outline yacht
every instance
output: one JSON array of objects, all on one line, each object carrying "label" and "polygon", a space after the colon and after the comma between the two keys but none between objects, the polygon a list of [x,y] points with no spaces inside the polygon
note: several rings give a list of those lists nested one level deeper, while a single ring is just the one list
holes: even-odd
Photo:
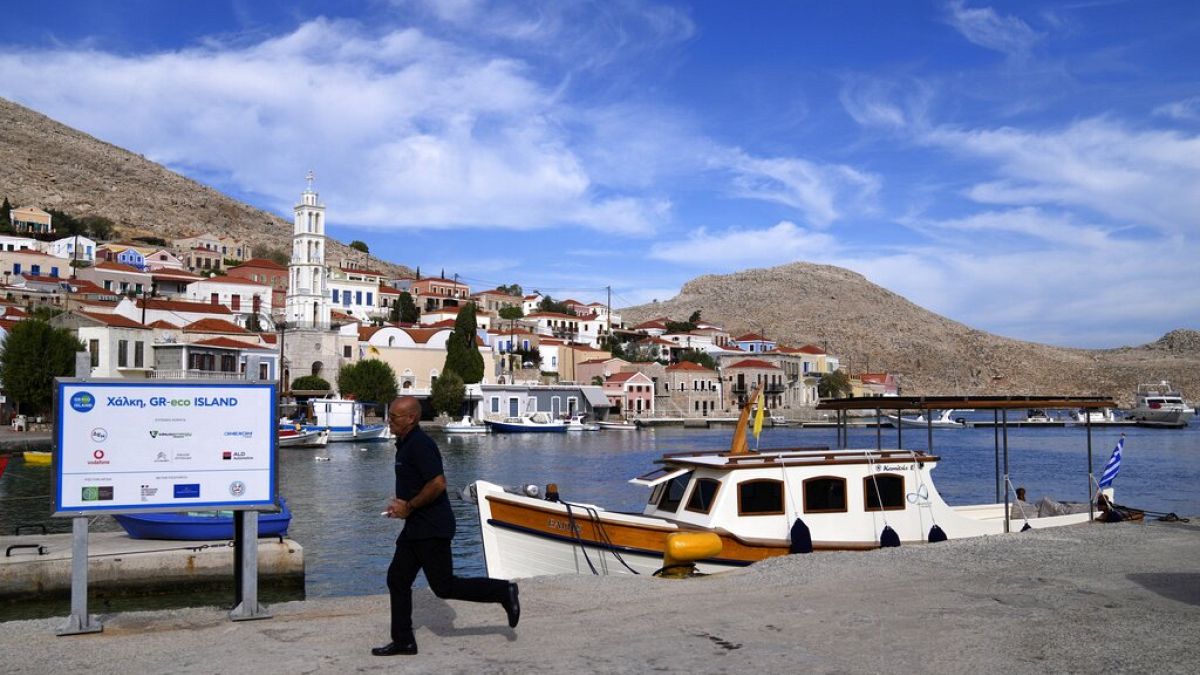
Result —
[{"label": "yacht", "polygon": [[1185,427],[1194,415],[1194,409],[1185,402],[1181,394],[1167,380],[1158,383],[1139,385],[1136,394],[1136,404],[1127,416],[1142,426],[1170,427],[1177,428]]}]

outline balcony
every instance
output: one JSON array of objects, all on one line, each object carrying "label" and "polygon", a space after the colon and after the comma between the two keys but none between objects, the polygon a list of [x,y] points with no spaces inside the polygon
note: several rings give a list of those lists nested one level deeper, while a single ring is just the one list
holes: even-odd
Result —
[{"label": "balcony", "polygon": [[162,369],[149,372],[148,377],[152,379],[173,379],[177,380],[196,379],[209,379],[239,381],[245,380],[244,375],[236,372],[220,371],[211,371],[188,369]]}]

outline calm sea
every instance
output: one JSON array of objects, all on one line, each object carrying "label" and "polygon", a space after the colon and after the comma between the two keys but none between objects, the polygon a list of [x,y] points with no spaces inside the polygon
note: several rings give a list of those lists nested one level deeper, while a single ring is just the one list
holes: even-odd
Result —
[{"label": "calm sea", "polygon": [[[363,445],[340,443],[318,450],[281,450],[280,488],[295,516],[289,534],[304,546],[307,570],[306,593],[311,597],[386,593],[384,578],[399,523],[379,516],[392,490],[393,447],[387,443]],[[557,482],[562,498],[621,510],[641,510],[647,491],[625,481],[652,468],[654,459],[667,452],[727,448],[732,428],[728,428],[705,430],[666,428],[629,432],[607,431],[589,433],[461,436],[432,434],[442,447],[449,484],[456,489],[480,477],[502,485]],[[1119,504],[1189,516],[1200,516],[1200,424],[1181,430],[1093,427],[1092,468],[1098,476],[1122,432],[1127,434],[1122,468],[1114,487]],[[1088,498],[1086,430],[1079,427],[1009,429],[1008,438],[1010,471],[1014,485],[1026,487],[1031,501],[1047,495],[1060,500],[1084,501]],[[935,430],[933,450],[943,458],[933,475],[942,496],[952,504],[983,503],[996,498],[994,432],[990,428]],[[15,455],[0,482],[0,531],[11,533],[17,524],[45,523],[51,531],[69,532],[69,520],[50,518],[50,467],[27,465]],[[453,545],[459,574],[483,574],[478,524],[472,505],[455,501],[460,531]],[[835,445],[834,429],[764,428],[761,447]],[[850,447],[876,447],[875,429],[855,429],[850,432]],[[926,431],[905,429],[902,442],[905,448],[926,449]],[[119,529],[110,517],[98,516],[92,526],[94,530]],[[896,430],[882,429],[884,447],[896,447]],[[330,461],[314,461],[317,455],[330,457]]]}]

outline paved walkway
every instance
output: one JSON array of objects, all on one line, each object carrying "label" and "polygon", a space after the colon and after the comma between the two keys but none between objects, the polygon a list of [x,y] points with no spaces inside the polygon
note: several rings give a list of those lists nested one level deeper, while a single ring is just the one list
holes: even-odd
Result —
[{"label": "paved walkway", "polygon": [[[369,648],[387,641],[387,596],[320,599],[272,606],[273,620],[232,623],[222,610],[208,608],[105,616],[103,634],[55,637],[61,619],[0,623],[0,672],[174,673],[527,672],[729,672],[1044,673],[1193,673],[1200,658],[1200,524],[1184,523],[1088,525],[862,553],[830,553],[774,559],[737,572],[680,582],[638,577],[549,576],[520,582],[524,615],[517,630],[507,628],[500,606],[442,601],[423,588],[415,593],[418,657],[371,657]],[[360,580],[364,591],[381,592],[383,569]]]}]

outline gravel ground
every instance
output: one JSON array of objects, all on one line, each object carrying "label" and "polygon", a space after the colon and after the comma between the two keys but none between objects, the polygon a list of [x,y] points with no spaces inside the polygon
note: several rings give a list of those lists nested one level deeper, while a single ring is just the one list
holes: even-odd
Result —
[{"label": "gravel ground", "polygon": [[369,648],[387,641],[387,596],[324,599],[274,605],[272,620],[232,623],[221,610],[208,608],[105,616],[102,635],[55,637],[62,619],[0,623],[0,672],[183,673],[407,671],[470,672],[702,672],[1091,673],[1195,673],[1200,653],[1200,523],[1194,522],[1079,526],[863,553],[831,553],[773,559],[738,572],[685,581],[627,577],[547,577],[521,581],[524,614],[517,630],[506,628],[500,607],[442,601],[423,588],[415,594],[418,657],[371,657]]}]

